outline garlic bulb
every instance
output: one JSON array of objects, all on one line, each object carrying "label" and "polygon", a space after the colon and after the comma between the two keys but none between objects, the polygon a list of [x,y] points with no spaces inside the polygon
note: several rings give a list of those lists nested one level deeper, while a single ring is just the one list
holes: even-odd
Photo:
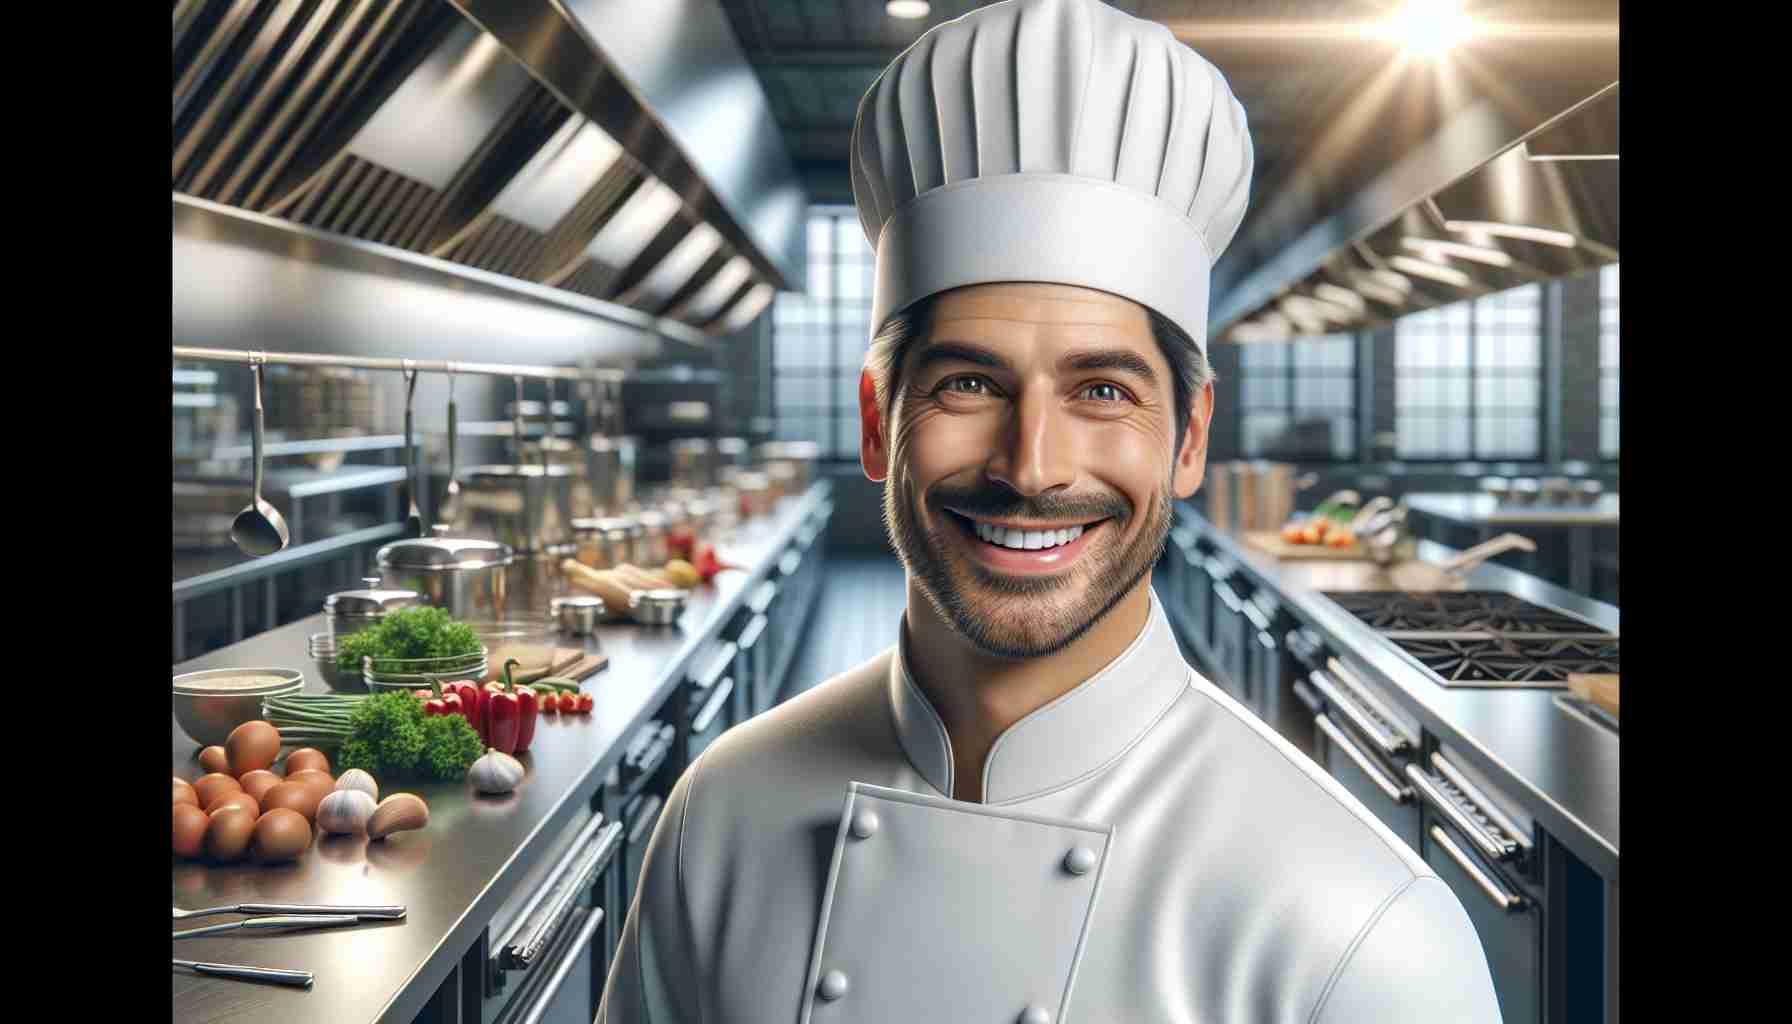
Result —
[{"label": "garlic bulb", "polygon": [[360,834],[366,831],[369,820],[377,809],[373,797],[357,789],[336,789],[327,795],[319,802],[315,819],[320,830],[329,834]]},{"label": "garlic bulb", "polygon": [[352,790],[357,790],[365,793],[377,803],[379,799],[379,792],[377,782],[369,773],[361,769],[351,769],[342,773],[336,782],[334,787],[335,791]]},{"label": "garlic bulb", "polygon": [[397,793],[379,803],[367,823],[367,833],[370,839],[378,840],[398,831],[421,829],[426,825],[429,817],[427,805],[419,796],[407,793]]},{"label": "garlic bulb", "polygon": [[468,769],[468,776],[476,791],[485,794],[503,794],[512,792],[525,774],[524,766],[515,758],[489,747],[486,752]]}]

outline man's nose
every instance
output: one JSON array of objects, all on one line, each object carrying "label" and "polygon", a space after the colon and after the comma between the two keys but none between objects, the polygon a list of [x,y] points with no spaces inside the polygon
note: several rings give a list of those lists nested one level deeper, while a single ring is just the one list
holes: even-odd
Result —
[{"label": "man's nose", "polygon": [[1021,494],[1031,496],[1071,486],[1076,478],[1076,446],[1070,434],[1068,418],[1053,395],[1036,389],[1017,398],[1001,439],[986,468],[987,475]]}]

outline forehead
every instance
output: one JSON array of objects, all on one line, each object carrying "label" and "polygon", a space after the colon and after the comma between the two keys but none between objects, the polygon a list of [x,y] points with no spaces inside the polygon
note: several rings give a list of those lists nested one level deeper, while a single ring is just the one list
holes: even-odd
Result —
[{"label": "forehead", "polygon": [[933,311],[930,337],[993,341],[1020,336],[1043,339],[1153,342],[1145,310],[1134,301],[1105,292],[1071,285],[1019,282],[983,284],[961,288],[942,294]]}]

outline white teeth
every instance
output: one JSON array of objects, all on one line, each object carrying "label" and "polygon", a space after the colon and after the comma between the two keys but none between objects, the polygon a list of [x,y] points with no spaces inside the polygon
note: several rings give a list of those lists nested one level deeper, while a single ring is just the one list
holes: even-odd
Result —
[{"label": "white teeth", "polygon": [[973,521],[974,532],[982,541],[1016,550],[1035,550],[1053,547],[1068,543],[1081,535],[1084,527],[1078,526],[1054,530],[1024,530],[1009,528]]}]

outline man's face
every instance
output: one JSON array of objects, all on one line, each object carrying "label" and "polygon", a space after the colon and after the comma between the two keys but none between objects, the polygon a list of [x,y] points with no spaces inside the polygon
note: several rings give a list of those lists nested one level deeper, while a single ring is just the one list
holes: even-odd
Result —
[{"label": "man's face", "polygon": [[1172,372],[1153,336],[1144,309],[1126,298],[1075,286],[1016,283],[972,286],[945,293],[937,302],[930,331],[911,346],[898,370],[887,424],[866,381],[861,390],[862,460],[871,479],[887,479],[885,515],[897,553],[928,599],[961,634],[988,653],[1017,659],[1054,654],[1082,635],[1150,572],[1169,529],[1171,496],[1187,497],[1201,482],[1212,388],[1197,393],[1178,453]]}]

